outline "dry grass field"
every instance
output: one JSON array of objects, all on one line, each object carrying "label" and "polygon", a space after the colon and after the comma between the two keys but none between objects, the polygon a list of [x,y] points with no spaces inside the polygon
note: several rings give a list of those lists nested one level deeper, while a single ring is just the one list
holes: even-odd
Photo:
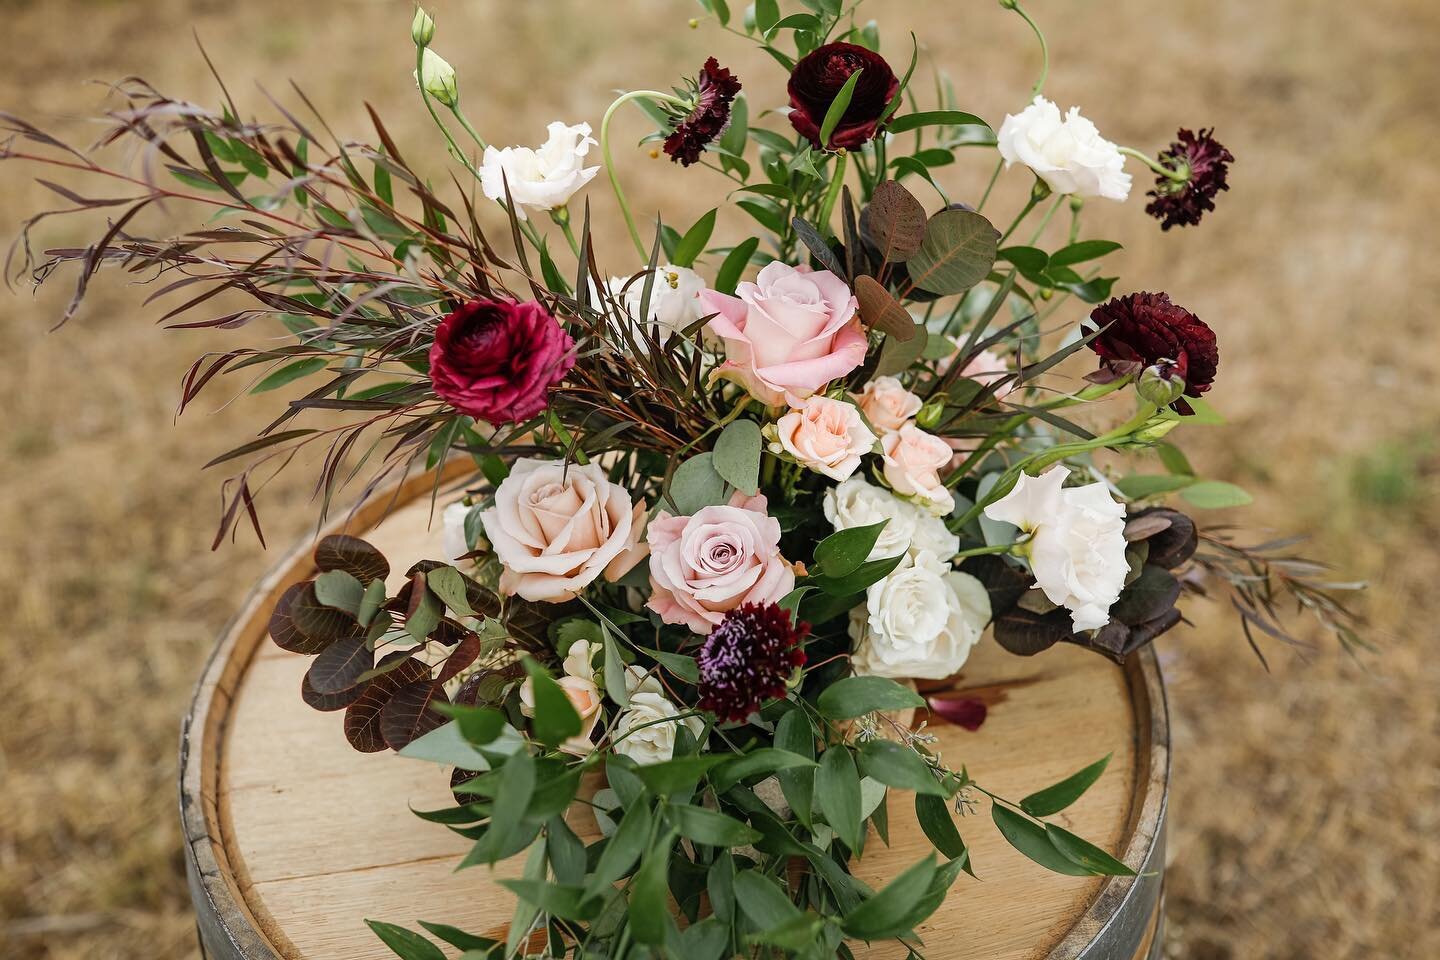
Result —
[{"label": "dry grass field", "polygon": [[[1267,675],[1224,610],[1193,605],[1194,622],[1162,639],[1176,731],[1167,955],[1175,960],[1440,958],[1440,313],[1440,163],[1440,4],[1432,0],[1170,0],[1032,0],[1056,58],[1046,92],[1064,105],[1080,102],[1109,137],[1153,151],[1180,125],[1213,125],[1239,159],[1220,208],[1201,228],[1163,236],[1137,203],[1096,209],[1092,228],[1127,244],[1118,261],[1129,289],[1166,289],[1218,329],[1224,358],[1213,399],[1230,424],[1182,438],[1199,468],[1256,492],[1247,524],[1314,535],[1313,550],[1373,584],[1366,603],[1377,653],[1352,660],[1320,636],[1309,654],[1271,648]],[[195,957],[174,806],[177,726],[212,638],[269,559],[250,536],[210,553],[219,479],[198,466],[241,440],[276,403],[264,397],[219,408],[219,394],[175,422],[179,375],[195,353],[228,337],[159,331],[138,304],[144,293],[110,278],[67,329],[47,332],[69,293],[62,285],[0,294],[0,575],[7,612],[0,659],[0,956],[14,960]],[[279,95],[293,77],[345,134],[368,136],[361,100],[374,102],[413,158],[428,148],[437,173],[444,159],[412,93],[408,0],[0,0],[0,106],[89,140],[84,117],[102,106],[103,89],[86,83],[140,73],[168,92],[219,104],[190,34],[197,30],[247,111],[268,111],[255,80]],[[774,65],[718,29],[688,30],[689,0],[436,0],[440,51],[458,66],[467,111],[493,142],[531,142],[551,118],[597,122],[612,89],[665,86],[714,51],[745,79],[753,105],[780,105],[784,78]],[[1022,24],[991,0],[870,0],[896,61],[908,54],[907,28],[920,34],[925,66],[945,65],[965,107],[995,121],[1021,104],[1039,58]],[[699,194],[678,169],[626,151],[626,175],[641,211],[669,202],[694,215]],[[313,509],[303,467],[265,492],[270,543],[284,545],[306,533]],[[20,166],[0,163],[0,238],[46,199]],[[954,197],[974,195],[989,170],[949,167]],[[589,196],[606,219],[615,208],[597,181]],[[1025,185],[1016,173],[1002,202],[1014,204]],[[600,231],[621,252],[617,220]]]}]

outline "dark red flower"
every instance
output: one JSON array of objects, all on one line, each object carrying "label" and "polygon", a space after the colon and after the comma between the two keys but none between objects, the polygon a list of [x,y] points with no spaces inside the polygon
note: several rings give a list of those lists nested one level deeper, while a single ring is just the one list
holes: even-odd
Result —
[{"label": "dark red flower", "polygon": [[437,329],[429,355],[429,373],[435,393],[459,411],[491,424],[525,421],[546,408],[548,390],[565,376],[575,363],[575,342],[540,303],[480,298],[467,303],[443,319]]},{"label": "dark red flower", "polygon": [[1235,161],[1233,155],[1212,136],[1213,129],[1201,129],[1198,134],[1183,128],[1177,132],[1177,140],[1157,158],[1165,167],[1188,173],[1188,179],[1180,180],[1157,174],[1156,186],[1146,194],[1153,199],[1144,210],[1161,221],[1163,231],[1172,227],[1198,224],[1205,212],[1214,210],[1214,198],[1220,190],[1228,190],[1227,178],[1228,164]]},{"label": "dark red flower", "polygon": [[[856,149],[875,136],[880,118],[898,90],[899,82],[889,65],[879,54],[859,45],[841,42],[821,46],[800,60],[792,72],[788,86],[792,110],[789,117],[793,127],[816,147]],[[831,136],[829,144],[820,144],[820,131],[828,110],[852,74],[859,70],[863,72],[854,89],[851,101]]]},{"label": "dark red flower", "polygon": [[1101,358],[1103,371],[1113,376],[1138,375],[1147,368],[1157,366],[1169,376],[1178,376],[1184,383],[1184,394],[1170,406],[1183,414],[1192,411],[1184,396],[1198,398],[1210,388],[1218,368],[1218,349],[1215,334],[1205,323],[1183,308],[1171,302],[1167,294],[1141,292],[1113,299],[1095,309],[1083,328],[1086,335],[1099,328],[1100,334],[1088,344]]},{"label": "dark red flower", "polygon": [[679,120],[671,133],[664,142],[663,149],[673,160],[687,167],[699,160],[707,145],[719,138],[729,125],[731,118],[731,106],[741,87],[740,80],[727,69],[720,66],[715,57],[709,57],[703,66],[695,87],[695,104],[689,113]]},{"label": "dark red flower", "polygon": [[784,696],[788,678],[794,669],[804,664],[807,656],[798,646],[810,629],[806,622],[793,623],[789,612],[775,604],[744,604],[729,613],[707,638],[698,656],[700,708],[714,713],[722,720],[741,721],[757,710],[768,698]]}]

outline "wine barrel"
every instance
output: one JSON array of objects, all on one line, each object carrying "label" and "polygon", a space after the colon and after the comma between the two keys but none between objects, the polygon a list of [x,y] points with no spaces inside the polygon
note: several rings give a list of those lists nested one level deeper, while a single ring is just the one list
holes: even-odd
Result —
[{"label": "wine barrel", "polygon": [[[419,820],[406,808],[433,809],[449,803],[448,780],[441,767],[388,754],[356,754],[345,741],[340,713],[317,713],[300,701],[300,685],[310,659],[279,650],[267,637],[267,616],[287,586],[315,575],[307,541],[261,581],[220,639],[200,679],[181,737],[180,804],[188,876],[203,952],[215,960],[376,960],[393,956],[362,922],[368,917],[418,929],[417,920],[445,923],[504,939],[514,900],[494,879],[518,869],[518,863],[454,872],[469,843],[442,826]],[[1114,754],[1105,775],[1055,821],[1117,855],[1140,874],[1134,878],[1077,878],[1052,874],[1007,846],[983,807],[958,821],[981,881],[962,875],[939,910],[919,928],[930,957],[972,960],[1143,960],[1160,956],[1169,729],[1162,678],[1148,648],[1122,667],[1066,644],[1029,659],[1007,655],[987,639],[975,651],[955,685],[956,693],[984,701],[989,715],[977,731],[931,721],[943,757],[953,768],[963,764],[994,792],[1016,798],[1057,781],[1100,756]],[[431,525],[432,477],[415,477],[367,503],[328,530],[366,537],[388,556],[398,576],[416,559],[441,557],[438,521]],[[888,847],[873,837],[854,870],[875,888],[930,850],[908,802],[891,797]],[[895,944],[855,945],[857,957],[904,957]]]}]

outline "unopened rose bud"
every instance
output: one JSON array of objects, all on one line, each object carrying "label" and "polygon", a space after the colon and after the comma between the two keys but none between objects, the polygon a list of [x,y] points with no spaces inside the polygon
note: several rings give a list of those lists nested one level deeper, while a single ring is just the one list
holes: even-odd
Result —
[{"label": "unopened rose bud", "polygon": [[433,40],[435,29],[434,21],[423,8],[417,5],[411,27],[412,40],[419,47],[427,47]]},{"label": "unopened rose bud", "polygon": [[925,403],[915,416],[916,425],[923,429],[930,430],[937,426],[943,417],[946,399],[943,397],[933,398]]},{"label": "unopened rose bud", "polygon": [[423,51],[420,74],[417,80],[427,94],[446,107],[454,107],[458,102],[458,88],[455,70],[450,64],[427,46]]},{"label": "unopened rose bud", "polygon": [[1186,385],[1173,364],[1165,363],[1158,363],[1146,368],[1141,374],[1136,385],[1137,391],[1144,400],[1159,407],[1167,406],[1180,398],[1184,393]]}]

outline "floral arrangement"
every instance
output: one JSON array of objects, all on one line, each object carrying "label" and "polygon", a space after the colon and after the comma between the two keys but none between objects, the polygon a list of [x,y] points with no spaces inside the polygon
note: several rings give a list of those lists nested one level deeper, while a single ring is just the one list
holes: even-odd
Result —
[{"label": "floral arrangement", "polygon": [[[1349,645],[1360,641],[1323,568],[1285,552],[1292,541],[1247,546],[1183,512],[1242,505],[1250,498],[1231,484],[1199,477],[1170,436],[1179,427],[1220,422],[1207,397],[1220,353],[1212,327],[1161,291],[1117,293],[1102,262],[1119,244],[1084,235],[1089,203],[1128,201],[1137,161],[1154,181],[1145,209],[1165,230],[1199,224],[1225,189],[1233,160],[1211,131],[1183,129],[1155,159],[1105,139],[1079,108],[1062,111],[1043,95],[1048,56],[1042,33],[1017,0],[1002,0],[1038,37],[1047,59],[1029,101],[995,128],[955,104],[946,79],[922,106],[914,50],[906,69],[881,54],[878,32],[837,0],[761,1],[733,19],[725,0],[700,0],[709,20],[759,46],[789,75],[748,86],[714,57],[669,92],[637,90],[618,97],[595,130],[588,123],[550,125],[538,148],[489,145],[462,109],[460,75],[434,50],[435,22],[417,9],[411,29],[422,102],[457,167],[453,189],[440,191],[414,171],[373,110],[374,141],[342,140],[276,102],[283,123],[248,122],[228,95],[220,111],[169,98],[137,78],[116,85],[122,104],[95,150],[81,150],[6,114],[2,156],[113,185],[101,195],[44,180],[67,203],[26,223],[6,273],[42,281],[66,265],[79,272],[72,316],[93,276],[116,267],[155,287],[169,326],[265,330],[245,345],[198,359],[182,380],[182,407],[224,376],[300,393],[257,437],[211,464],[243,464],[227,481],[217,544],[245,517],[261,532],[256,498],[267,479],[306,450],[322,451],[317,492],[327,512],[337,491],[355,484],[360,497],[449,458],[473,458],[477,473],[464,498],[441,506],[445,557],[410,567],[392,596],[389,561],[362,539],[325,537],[315,549],[316,578],[290,588],[273,612],[271,635],[278,646],[313,658],[301,696],[315,709],[344,712],[344,735],[361,752],[392,749],[452,766],[455,806],[421,813],[475,841],[466,866],[528,854],[506,943],[434,925],[431,936],[474,954],[848,956],[847,940],[898,940],[920,956],[917,928],[972,866],[953,813],[978,792],[991,798],[997,829],[1024,855],[1065,874],[1128,874],[1131,868],[1049,820],[1102,775],[1104,760],[1018,801],[997,796],[935,751],[916,710],[976,729],[983,704],[925,697],[956,674],[979,642],[1029,657],[1065,641],[1121,662],[1180,621],[1183,594],[1226,593],[1258,654],[1257,633],[1291,641],[1280,608],[1294,602]],[[643,232],[620,184],[609,127],[626,105],[642,108],[656,123],[646,143],[684,169],[677,177],[719,177],[724,208]],[[848,870],[867,844],[886,838],[887,799],[912,801],[935,852],[876,892]],[[584,191],[603,169],[635,249],[603,254],[620,273],[602,271]],[[110,219],[96,242],[35,257],[29,241],[41,221],[103,210]],[[990,184],[979,197],[947,196],[935,171],[978,155],[992,157]],[[202,227],[178,236],[147,236],[138,228],[150,207],[196,208],[213,215]],[[992,221],[991,189],[1007,170],[1033,183],[1024,205]],[[403,958],[441,956],[434,941],[380,921],[375,932]],[[604,837],[587,847],[562,815],[578,797],[594,809]],[[731,245],[713,241],[721,213],[751,235]],[[112,145],[139,146],[136,164],[109,165],[99,158]],[[1054,368],[1093,359],[1078,389]],[[1042,246],[1054,217],[1069,218],[1059,245]]]}]

